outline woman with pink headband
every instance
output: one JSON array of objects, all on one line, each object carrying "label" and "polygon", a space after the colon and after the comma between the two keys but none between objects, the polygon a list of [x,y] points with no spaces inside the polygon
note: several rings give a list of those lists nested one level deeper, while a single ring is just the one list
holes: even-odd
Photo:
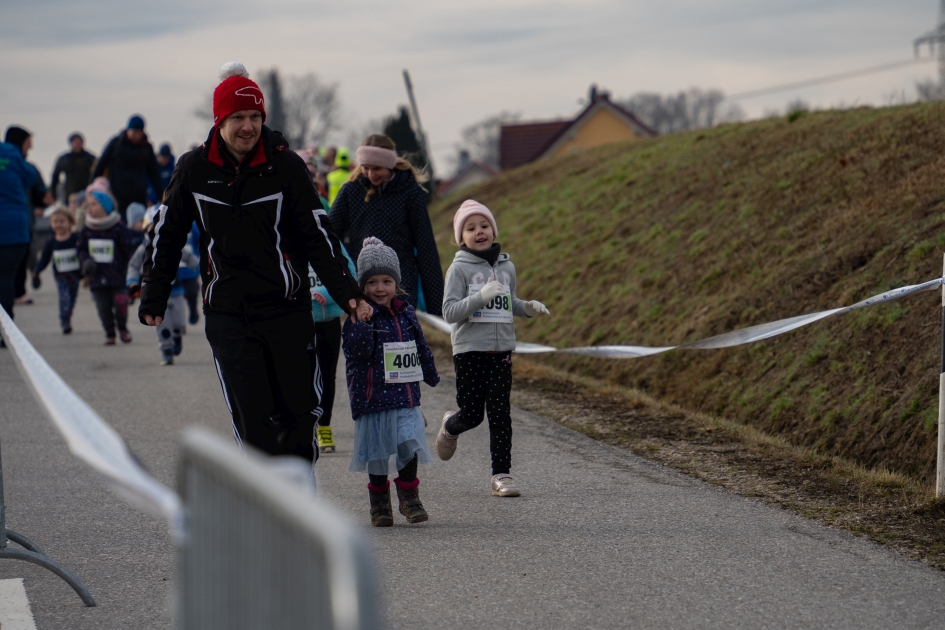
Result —
[{"label": "woman with pink headband", "polygon": [[427,194],[421,185],[429,179],[426,174],[418,171],[405,159],[398,156],[394,142],[387,135],[376,134],[368,136],[356,152],[358,164],[332,204],[329,216],[336,233],[343,239],[352,259],[357,259],[364,239],[368,237],[379,238],[396,252],[399,258],[403,288],[407,293],[405,297],[410,304],[417,306],[419,275],[428,313],[442,316],[443,275],[438,252],[427,210]]}]

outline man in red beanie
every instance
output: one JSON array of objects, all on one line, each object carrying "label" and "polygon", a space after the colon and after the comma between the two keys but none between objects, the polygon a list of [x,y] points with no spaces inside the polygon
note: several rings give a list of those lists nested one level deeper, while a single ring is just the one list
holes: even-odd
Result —
[{"label": "man in red beanie", "polygon": [[273,455],[295,455],[315,461],[312,389],[312,371],[306,349],[314,338],[307,270],[309,262],[337,303],[366,322],[371,312],[347,266],[339,239],[333,233],[304,162],[289,147],[285,137],[263,125],[266,115],[263,93],[241,64],[233,62],[223,65],[213,99],[214,126],[204,145],[180,157],[154,222],[147,249],[139,311],[141,322],[153,326],[160,324],[193,220],[199,225],[206,332],[237,440]]}]

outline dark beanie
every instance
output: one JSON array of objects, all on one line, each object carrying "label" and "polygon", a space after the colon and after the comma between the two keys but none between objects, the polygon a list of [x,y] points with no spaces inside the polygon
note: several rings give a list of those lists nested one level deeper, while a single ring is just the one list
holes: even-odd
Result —
[{"label": "dark beanie", "polygon": [[172,155],[171,148],[169,144],[165,143],[160,146],[158,155],[162,156],[171,157]]},{"label": "dark beanie", "polygon": [[26,139],[33,135],[27,130],[17,126],[11,126],[6,129],[4,141],[14,145],[19,148],[21,148]]},{"label": "dark beanie", "polygon": [[143,130],[145,127],[145,121],[140,115],[136,114],[130,117],[127,125],[127,129],[132,130]]}]

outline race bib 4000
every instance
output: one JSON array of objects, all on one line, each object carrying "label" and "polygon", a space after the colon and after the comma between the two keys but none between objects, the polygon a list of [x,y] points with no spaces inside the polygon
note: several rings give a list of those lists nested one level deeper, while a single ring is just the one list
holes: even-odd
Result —
[{"label": "race bib 4000", "polygon": [[96,263],[101,263],[105,264],[114,262],[115,246],[114,240],[110,239],[89,239],[88,244],[89,254]]},{"label": "race bib 4000", "polygon": [[402,383],[419,382],[424,378],[415,341],[407,341],[405,342],[394,342],[384,343],[385,383]]},{"label": "race bib 4000", "polygon": [[[513,323],[512,302],[511,290],[509,285],[502,285],[505,293],[496,297],[488,303],[481,309],[473,313],[469,320],[470,322],[485,323]],[[469,296],[476,294],[483,288],[484,284],[474,284],[469,286]]]}]

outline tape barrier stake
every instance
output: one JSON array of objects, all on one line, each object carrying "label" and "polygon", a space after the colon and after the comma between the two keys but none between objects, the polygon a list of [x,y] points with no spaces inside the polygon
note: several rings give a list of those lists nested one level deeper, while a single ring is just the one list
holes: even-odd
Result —
[{"label": "tape barrier stake", "polygon": [[[943,284],[942,293],[942,309],[941,320],[942,324],[941,337],[941,344],[940,383],[937,446],[936,497],[945,496],[945,284]],[[945,277],[945,255],[943,255],[943,277]]]}]

